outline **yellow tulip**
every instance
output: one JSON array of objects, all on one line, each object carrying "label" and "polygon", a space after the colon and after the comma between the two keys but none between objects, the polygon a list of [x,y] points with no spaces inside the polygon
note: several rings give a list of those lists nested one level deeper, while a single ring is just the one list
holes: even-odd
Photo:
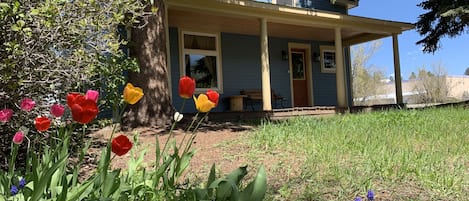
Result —
[{"label": "yellow tulip", "polygon": [[214,104],[216,103],[211,102],[205,94],[200,94],[197,99],[194,95],[194,100],[196,107],[196,109],[200,112],[204,113],[208,112],[217,105]]},{"label": "yellow tulip", "polygon": [[144,94],[142,89],[138,87],[134,87],[131,83],[127,83],[127,84],[124,89],[123,95],[124,101],[132,105],[136,103],[142,98]]}]

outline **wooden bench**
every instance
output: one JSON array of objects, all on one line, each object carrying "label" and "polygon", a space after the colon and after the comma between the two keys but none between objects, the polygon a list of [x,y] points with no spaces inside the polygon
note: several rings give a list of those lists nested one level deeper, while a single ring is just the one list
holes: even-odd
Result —
[{"label": "wooden bench", "polygon": [[[260,89],[249,89],[247,90],[242,90],[241,89],[240,94],[243,95],[245,100],[247,100],[243,102],[247,105],[249,104],[250,105],[252,110],[254,110],[254,104],[257,103],[261,103],[262,105],[262,90]],[[283,97],[277,94],[272,90],[271,91],[271,98],[273,102],[275,107],[277,107],[279,103],[282,109],[283,108],[284,108],[283,102],[287,100]]]}]

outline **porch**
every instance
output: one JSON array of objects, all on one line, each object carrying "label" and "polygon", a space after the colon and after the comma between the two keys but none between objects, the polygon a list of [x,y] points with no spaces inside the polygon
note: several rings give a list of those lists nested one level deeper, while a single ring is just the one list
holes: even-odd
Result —
[{"label": "porch", "polygon": [[[400,84],[400,66],[398,46],[398,36],[401,32],[414,28],[412,24],[373,19],[326,11],[304,9],[245,0],[232,1],[228,0],[167,0],[166,16],[168,28],[168,54],[171,78],[169,86],[173,89],[172,94],[177,94],[177,79],[183,75],[192,74],[191,69],[200,67],[194,60],[203,61],[209,64],[206,71],[212,82],[197,88],[196,93],[210,89],[218,91],[222,97],[239,96],[241,90],[253,88],[262,89],[261,110],[267,113],[276,111],[271,94],[272,88],[286,98],[287,108],[316,108],[313,106],[335,106],[343,109],[351,107],[351,87],[350,46],[356,44],[386,37],[392,37],[394,44],[393,48],[395,65],[397,103],[402,103],[402,92]],[[300,77],[293,72],[294,59],[304,59],[303,63],[305,86],[302,94],[295,92],[295,81]],[[181,102],[177,96],[173,96],[173,102],[177,109]],[[296,104],[300,96],[305,97],[306,103]],[[222,109],[216,108],[215,112],[223,112],[228,110],[225,104]],[[300,109],[290,109],[290,113],[302,113]],[[283,57],[285,51],[289,58]],[[330,49],[323,49],[327,45]]]}]

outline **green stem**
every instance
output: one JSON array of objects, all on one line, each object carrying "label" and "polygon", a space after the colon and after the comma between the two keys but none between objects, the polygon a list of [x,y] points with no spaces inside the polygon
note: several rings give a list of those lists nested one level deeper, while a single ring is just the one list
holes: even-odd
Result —
[{"label": "green stem", "polygon": [[197,131],[204,119],[208,116],[209,112],[208,112],[203,116],[205,117],[201,118],[194,129],[191,134],[192,134],[192,135],[190,139],[186,145],[186,146],[183,153],[188,152],[190,148],[197,135]]},{"label": "green stem", "polygon": [[[168,144],[173,135],[173,131],[177,123],[177,122],[175,119],[170,129],[168,138],[167,139],[165,142],[165,144],[161,153],[156,155],[156,164],[155,168],[157,168],[159,165],[160,160],[162,156],[164,156]],[[181,106],[179,111],[183,112],[182,111],[185,105],[187,99],[183,99],[183,102]],[[155,137],[158,138],[158,135],[155,135]],[[157,144],[159,141],[156,139]]]},{"label": "green stem", "polygon": [[199,112],[197,112],[195,116],[193,118],[191,123],[189,127],[185,130],[183,138],[180,143],[179,147],[182,147],[183,144],[187,135],[187,133],[193,125],[197,119],[199,114]]}]

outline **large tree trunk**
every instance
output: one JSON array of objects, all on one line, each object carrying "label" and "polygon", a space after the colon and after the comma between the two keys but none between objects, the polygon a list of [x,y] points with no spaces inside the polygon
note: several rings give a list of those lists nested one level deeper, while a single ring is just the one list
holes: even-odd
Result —
[{"label": "large tree trunk", "polygon": [[[126,128],[133,128],[141,126],[161,126],[169,123],[171,117],[174,110],[170,99],[168,81],[168,69],[166,60],[166,56],[165,15],[165,6],[163,0],[156,0],[155,5],[158,9],[156,13],[148,17],[148,23],[145,27],[132,29],[131,36],[131,56],[135,57],[139,63],[140,69],[140,73],[129,73],[129,82],[143,89],[144,95],[142,99],[136,104],[130,106],[128,111],[124,115],[123,123]],[[148,10],[151,10],[149,5]]]}]

